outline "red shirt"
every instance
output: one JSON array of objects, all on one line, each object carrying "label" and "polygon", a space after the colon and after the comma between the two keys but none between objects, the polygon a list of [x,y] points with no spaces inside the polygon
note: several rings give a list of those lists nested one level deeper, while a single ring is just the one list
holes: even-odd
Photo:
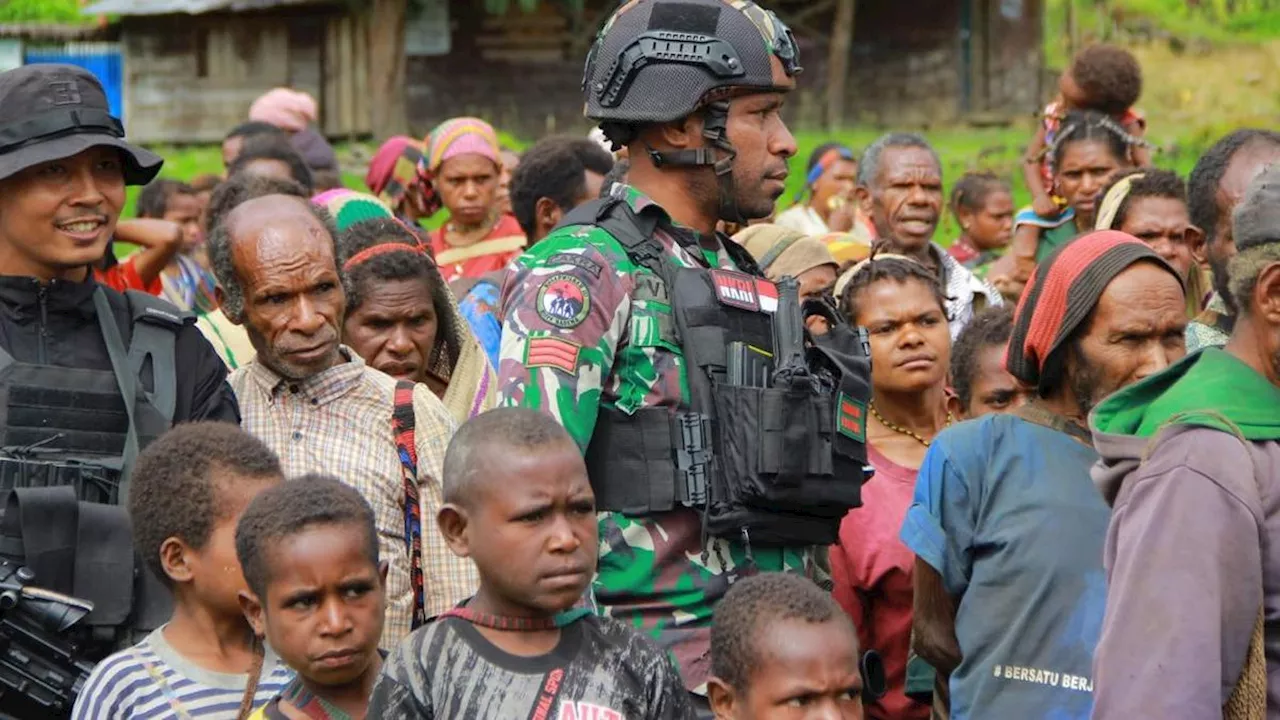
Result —
[{"label": "red shirt", "polygon": [[450,245],[445,239],[445,228],[441,227],[430,234],[430,247],[444,279],[448,284],[459,278],[476,278],[491,272],[503,270],[512,260],[524,251],[525,236],[514,216],[509,214],[503,216],[485,239],[469,246],[457,247]]},{"label": "red shirt", "polygon": [[850,511],[842,522],[839,534],[840,544],[830,548],[830,561],[835,586],[833,596],[854,621],[862,651],[873,649],[881,654],[885,667],[888,690],[883,698],[867,707],[866,716],[873,720],[928,720],[931,708],[905,696],[905,675],[911,636],[914,554],[899,540],[899,532],[912,501],[917,471],[894,464],[868,445],[868,461],[875,469],[875,477],[862,488],[863,506]]},{"label": "red shirt", "polygon": [[124,260],[106,270],[94,270],[95,279],[102,284],[123,293],[127,290],[137,290],[158,296],[163,292],[161,279],[158,275],[149,285],[144,284],[137,270],[135,259],[131,257]]}]

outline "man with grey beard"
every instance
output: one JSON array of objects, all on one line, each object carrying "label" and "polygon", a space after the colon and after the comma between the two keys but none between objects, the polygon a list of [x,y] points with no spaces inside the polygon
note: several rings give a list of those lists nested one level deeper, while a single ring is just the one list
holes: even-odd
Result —
[{"label": "man with grey beard", "polygon": [[1095,480],[1114,509],[1104,552],[1109,584],[1106,614],[1094,663],[1095,719],[1245,717],[1235,712],[1240,708],[1265,709],[1267,719],[1280,718],[1280,674],[1267,675],[1267,661],[1280,658],[1280,637],[1263,631],[1280,613],[1280,535],[1280,317],[1280,166],[1258,175],[1232,215],[1235,253],[1227,264],[1227,291],[1239,309],[1226,348],[1208,348],[1099,404],[1091,419],[1095,445],[1103,459],[1094,469]]}]

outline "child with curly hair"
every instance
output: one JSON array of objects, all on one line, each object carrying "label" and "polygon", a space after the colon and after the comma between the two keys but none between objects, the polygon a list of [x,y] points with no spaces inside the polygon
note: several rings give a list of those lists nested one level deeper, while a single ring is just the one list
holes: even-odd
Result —
[{"label": "child with curly hair", "polygon": [[1075,111],[1095,111],[1110,117],[1137,142],[1130,144],[1130,165],[1138,167],[1149,166],[1151,160],[1149,146],[1142,138],[1146,129],[1145,117],[1134,106],[1141,95],[1143,81],[1141,68],[1135,57],[1124,49],[1112,45],[1098,44],[1086,47],[1076,54],[1067,70],[1060,76],[1058,97],[1045,108],[1042,122],[1024,157],[1024,177],[1033,198],[1032,208],[1040,217],[1051,218],[1063,211],[1063,203],[1051,194],[1053,171],[1052,147],[1068,113]]}]

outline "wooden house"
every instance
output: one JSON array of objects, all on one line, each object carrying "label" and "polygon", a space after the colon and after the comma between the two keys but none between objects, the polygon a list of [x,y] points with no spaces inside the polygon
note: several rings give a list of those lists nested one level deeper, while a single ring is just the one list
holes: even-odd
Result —
[{"label": "wooden house", "polygon": [[[801,49],[803,72],[789,111],[792,121],[802,127],[818,126],[824,118],[829,73],[846,73],[845,103],[837,114],[847,123],[918,124],[952,121],[971,114],[1009,116],[1036,112],[1041,96],[1043,0],[911,0],[907,2],[856,0],[853,38],[845,67],[831,65],[830,41],[838,0],[759,0],[791,25]],[[409,47],[407,99],[410,117],[419,129],[456,114],[476,114],[492,120],[497,126],[532,138],[550,131],[583,128],[581,82],[583,61],[597,29],[618,0],[584,0],[582,13],[565,12],[561,3],[544,2],[531,14],[513,8],[500,17],[486,13],[483,2],[441,1],[430,22],[437,32],[448,26],[450,33],[438,47],[444,54],[417,54]]]},{"label": "wooden house", "polygon": [[[131,136],[145,142],[213,142],[244,117],[252,100],[271,87],[286,85],[311,92],[320,103],[322,131],[335,138],[369,133],[368,18],[353,1],[333,0],[103,0],[85,12],[117,15],[124,60],[124,102]],[[913,125],[954,120],[972,113],[1009,115],[1035,112],[1041,93],[1043,0],[915,0],[897,3],[857,0],[849,53],[833,64],[830,40],[838,0],[763,0],[794,28],[805,69],[788,112],[794,124],[812,128],[824,120],[830,73],[845,75],[844,101],[835,114],[845,122]],[[406,27],[406,105],[413,132],[421,136],[443,119],[463,114],[482,116],[501,129],[529,139],[552,131],[583,131],[582,64],[597,30],[619,0],[583,0],[580,12],[549,0],[526,14],[512,1],[506,14],[491,14],[480,0],[415,0]]]},{"label": "wooden house", "polygon": [[107,0],[87,7],[85,13],[120,15],[119,29],[124,68],[124,113],[131,138],[146,143],[187,143],[220,141],[231,127],[245,120],[249,106],[263,91],[286,85],[313,94],[320,106],[320,128],[331,137],[356,136],[370,132],[367,85],[367,29],[363,14],[351,13],[348,5],[307,0]]}]

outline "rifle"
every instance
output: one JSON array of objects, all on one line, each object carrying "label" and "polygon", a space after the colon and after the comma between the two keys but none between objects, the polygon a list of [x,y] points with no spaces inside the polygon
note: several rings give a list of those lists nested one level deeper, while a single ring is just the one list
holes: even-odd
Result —
[{"label": "rifle", "polygon": [[72,636],[74,627],[94,608],[92,603],[29,585],[35,578],[31,570],[6,561],[0,561],[0,709],[0,718],[18,720],[69,718],[76,698],[83,688],[94,665],[82,659],[84,654],[79,644]]}]

